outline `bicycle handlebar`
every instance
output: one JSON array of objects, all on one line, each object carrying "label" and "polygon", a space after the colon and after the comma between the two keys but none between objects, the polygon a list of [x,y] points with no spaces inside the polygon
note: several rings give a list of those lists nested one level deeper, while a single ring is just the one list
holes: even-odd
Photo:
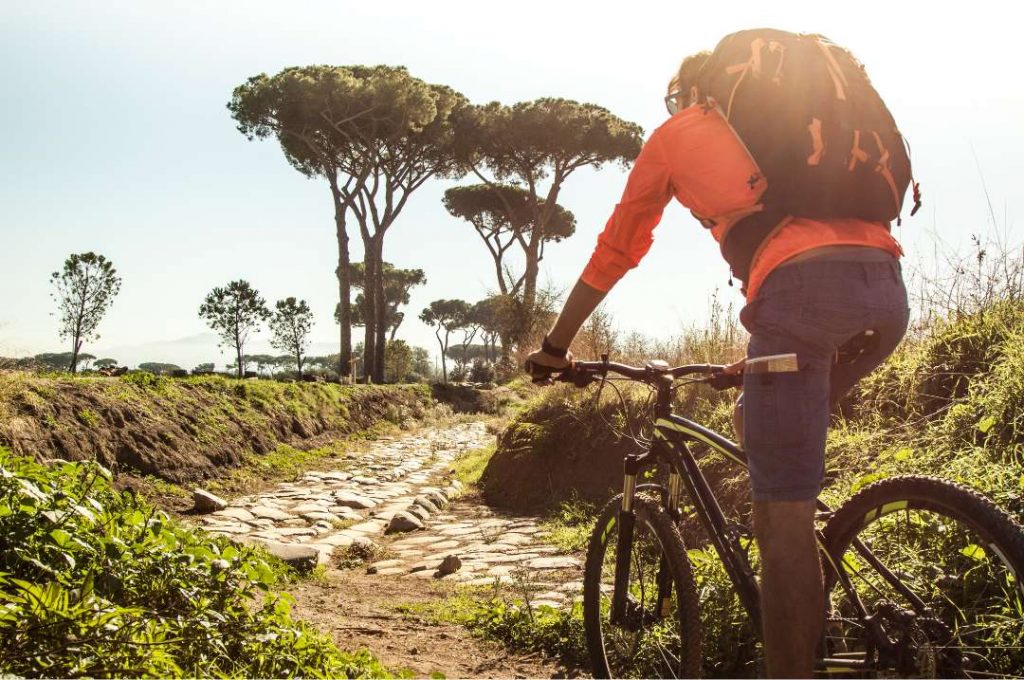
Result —
[{"label": "bicycle handlebar", "polygon": [[548,384],[552,381],[572,383],[579,387],[584,387],[597,379],[612,373],[640,382],[653,383],[666,377],[674,380],[688,375],[701,374],[712,376],[707,380],[719,390],[740,385],[743,373],[733,374],[723,374],[726,366],[713,364],[691,364],[674,367],[651,365],[640,367],[608,361],[573,361],[567,368],[557,369],[540,366],[528,366],[527,370],[533,375],[534,382],[540,384]]}]

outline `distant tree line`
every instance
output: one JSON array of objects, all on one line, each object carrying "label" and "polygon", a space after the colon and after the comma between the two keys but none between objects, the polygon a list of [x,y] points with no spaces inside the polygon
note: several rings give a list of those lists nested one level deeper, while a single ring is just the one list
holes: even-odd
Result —
[{"label": "distant tree line", "polygon": [[[457,300],[434,300],[419,316],[436,329],[444,378],[448,379],[447,360],[452,358],[456,377],[465,376],[470,361],[508,368],[515,365],[514,355],[532,348],[550,313],[554,295],[538,286],[539,270],[546,248],[575,234],[576,217],[558,202],[564,184],[578,169],[616,164],[626,167],[640,151],[643,130],[597,105],[558,98],[545,98],[508,105],[495,102],[477,106],[447,85],[427,83],[398,66],[318,66],[289,67],[274,75],[258,74],[235,88],[227,105],[239,131],[251,140],[274,138],[291,166],[306,176],[324,180],[331,194],[337,245],[339,351],[331,368],[342,379],[358,371],[369,381],[393,380],[401,361],[388,359],[388,351],[407,352],[397,337],[411,288],[427,281],[423,268],[399,269],[385,259],[385,241],[413,194],[431,178],[453,179],[472,178],[473,184],[449,188],[442,199],[450,215],[470,223],[486,247],[494,266],[494,294],[475,304]],[[298,376],[305,374],[313,316],[305,301],[289,296],[270,306],[247,281],[239,279],[212,290],[198,312],[234,355],[236,375],[245,376],[247,342],[267,324],[273,347],[291,360]],[[72,255],[52,277],[60,318],[60,336],[72,344],[67,370],[77,371],[83,344],[98,338],[97,327],[120,289],[121,281],[109,260],[92,252]],[[351,262],[349,243],[353,227],[362,243],[363,262]],[[352,327],[363,328],[362,342],[353,347]],[[478,340],[483,350],[471,358],[470,348]],[[257,363],[257,372],[271,370],[272,363]],[[460,335],[452,350],[452,332]]]}]

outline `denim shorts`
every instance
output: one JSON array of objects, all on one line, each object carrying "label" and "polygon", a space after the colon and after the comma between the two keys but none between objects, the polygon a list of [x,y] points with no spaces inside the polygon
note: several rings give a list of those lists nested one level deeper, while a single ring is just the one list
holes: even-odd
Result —
[{"label": "denim shorts", "polygon": [[[799,368],[797,372],[750,374],[744,375],[743,404],[744,446],[749,462],[752,496],[755,501],[794,501],[815,499],[823,486],[826,436],[832,405],[893,352],[906,331],[909,315],[907,296],[898,260],[880,251],[864,249],[867,255],[844,251],[780,267],[768,275],[756,299],[744,307],[739,318],[751,335],[747,353],[748,358],[795,352]],[[835,363],[836,350],[853,337],[871,328],[879,338],[873,347],[850,363]]]}]

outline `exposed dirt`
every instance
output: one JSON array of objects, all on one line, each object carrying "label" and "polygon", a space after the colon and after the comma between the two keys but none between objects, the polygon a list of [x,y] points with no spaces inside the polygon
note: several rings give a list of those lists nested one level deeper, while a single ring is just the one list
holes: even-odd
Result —
[{"label": "exposed dirt", "polygon": [[402,615],[395,610],[396,605],[437,601],[445,596],[454,585],[415,579],[388,579],[385,583],[377,576],[363,574],[359,569],[329,569],[323,582],[305,582],[290,591],[296,597],[295,614],[331,636],[342,649],[368,648],[389,668],[408,671],[417,677],[427,677],[432,673],[441,673],[451,678],[565,677],[568,671],[556,661],[538,654],[526,655],[513,653],[500,644],[479,639],[459,625],[437,624]]}]

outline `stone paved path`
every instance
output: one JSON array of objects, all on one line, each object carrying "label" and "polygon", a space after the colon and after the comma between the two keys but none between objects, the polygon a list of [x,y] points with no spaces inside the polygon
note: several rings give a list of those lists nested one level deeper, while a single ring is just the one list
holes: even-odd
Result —
[{"label": "stone paved path", "polygon": [[436,579],[474,585],[514,582],[531,587],[533,605],[563,606],[578,596],[582,562],[576,556],[560,555],[555,547],[546,543],[536,518],[498,514],[473,499],[460,498],[461,484],[446,478],[453,460],[465,451],[490,444],[492,437],[482,423],[471,423],[367,443],[366,451],[347,453],[346,470],[307,473],[299,482],[283,483],[266,492],[233,500],[227,508],[201,518],[203,529],[237,540],[262,543],[272,552],[284,558],[306,557],[315,563],[327,563],[353,545],[385,550],[387,557],[366,567],[366,572],[382,578]]}]

